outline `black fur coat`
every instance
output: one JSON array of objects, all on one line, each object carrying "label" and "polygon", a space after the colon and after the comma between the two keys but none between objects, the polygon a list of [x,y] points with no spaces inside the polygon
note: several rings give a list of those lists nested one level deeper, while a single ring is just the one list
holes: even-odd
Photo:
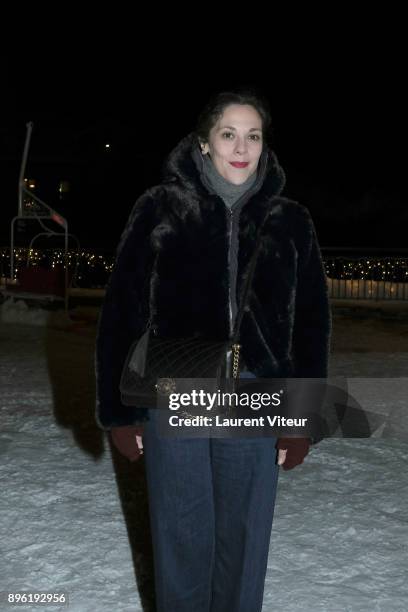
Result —
[{"label": "black fur coat", "polygon": [[[227,210],[221,198],[206,189],[190,152],[199,144],[191,133],[174,148],[163,166],[163,181],[149,189],[136,201],[118,245],[115,264],[109,280],[98,323],[95,359],[96,387],[96,421],[101,429],[108,430],[114,426],[138,424],[148,419],[147,410],[123,406],[120,401],[119,380],[125,358],[131,344],[142,335],[151,312],[159,335],[185,336],[197,333],[209,339],[227,340],[229,333],[229,288]],[[306,207],[281,195],[286,178],[273,151],[265,148],[266,158],[265,177],[260,188],[243,206],[239,217],[236,292],[238,306],[251,255],[254,249],[256,230],[268,211],[261,237],[262,243],[248,306],[242,321],[240,337],[243,359],[247,368],[260,377],[327,377],[331,320],[325,273],[313,222]]]}]

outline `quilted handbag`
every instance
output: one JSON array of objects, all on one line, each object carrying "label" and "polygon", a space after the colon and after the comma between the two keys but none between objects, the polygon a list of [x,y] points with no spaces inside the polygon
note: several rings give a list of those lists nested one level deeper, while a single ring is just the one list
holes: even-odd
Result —
[{"label": "quilted handbag", "polygon": [[[249,293],[260,247],[260,240],[257,240],[257,245],[252,256],[249,272],[244,286],[243,295],[231,338],[223,341],[211,341],[198,336],[172,338],[166,337],[157,337],[155,328],[150,320],[144,333],[129,349],[122,371],[120,383],[121,403],[126,406],[145,407],[155,407],[157,403],[157,394],[168,395],[176,391],[176,378],[204,378],[213,379],[215,390],[219,385],[221,378],[232,381],[238,379],[240,353],[239,330]],[[262,228],[262,222],[258,232],[258,239]],[[228,390],[234,389],[232,383]]]},{"label": "quilted handbag", "polygon": [[236,378],[239,365],[239,344],[228,341],[215,342],[197,337],[165,338],[156,337],[154,331],[150,326],[138,341],[130,348],[122,373],[120,384],[121,398],[122,404],[130,406],[151,407],[156,406],[157,394],[168,395],[176,391],[176,383],[174,379],[181,378],[208,378],[213,379],[215,389],[219,387],[221,378]]}]

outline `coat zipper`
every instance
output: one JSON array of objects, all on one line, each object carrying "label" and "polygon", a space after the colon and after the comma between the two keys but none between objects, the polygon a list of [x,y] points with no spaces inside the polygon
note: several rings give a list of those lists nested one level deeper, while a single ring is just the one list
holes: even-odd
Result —
[{"label": "coat zipper", "polygon": [[[225,378],[233,380],[239,378],[239,370],[240,348],[239,344],[234,343],[226,352],[225,374]],[[229,272],[228,285],[229,309],[229,336],[232,340],[233,329],[232,310],[231,275],[231,253],[232,235],[233,213],[232,207],[226,205],[229,211],[229,229],[228,252],[228,268]],[[230,414],[235,401],[232,395],[232,404],[229,404],[227,410],[227,415]],[[233,386],[229,391],[234,391],[235,387],[235,380]]]},{"label": "coat zipper", "polygon": [[[231,348],[227,353],[226,373],[231,377],[236,379],[239,375],[240,344],[234,343]],[[229,211],[229,241],[228,256],[229,280],[231,279],[231,252],[233,212],[232,207],[227,207]],[[230,338],[232,338],[233,329],[232,312],[231,282],[228,282],[229,292],[228,291],[229,299],[229,315]]]},{"label": "coat zipper", "polygon": [[232,315],[232,306],[231,283],[231,253],[232,231],[232,222],[233,212],[231,207],[227,207],[229,211],[229,238],[228,257],[228,261],[229,277],[228,281],[229,293],[228,292],[229,298],[229,332],[230,338],[232,335],[233,328]]}]

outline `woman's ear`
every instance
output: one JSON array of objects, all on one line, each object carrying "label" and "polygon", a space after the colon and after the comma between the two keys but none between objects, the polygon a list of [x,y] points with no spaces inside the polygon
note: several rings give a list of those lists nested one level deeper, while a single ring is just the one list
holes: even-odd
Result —
[{"label": "woman's ear", "polygon": [[201,151],[203,155],[207,154],[209,152],[209,148],[208,143],[203,143],[205,142],[200,141],[200,145]]}]

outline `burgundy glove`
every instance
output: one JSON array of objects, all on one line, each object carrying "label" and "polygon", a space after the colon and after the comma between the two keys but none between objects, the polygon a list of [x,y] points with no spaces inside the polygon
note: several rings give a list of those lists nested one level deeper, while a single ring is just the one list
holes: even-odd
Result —
[{"label": "burgundy glove", "polygon": [[143,435],[143,425],[139,426],[123,426],[113,427],[111,430],[111,435],[113,443],[121,454],[128,458],[129,461],[134,462],[138,460],[143,452],[143,451],[139,449],[136,439],[136,435],[141,436]]},{"label": "burgundy glove", "polygon": [[287,450],[286,458],[282,466],[285,470],[293,469],[297,465],[301,464],[309,451],[310,443],[310,438],[279,438],[275,447],[279,450]]}]

